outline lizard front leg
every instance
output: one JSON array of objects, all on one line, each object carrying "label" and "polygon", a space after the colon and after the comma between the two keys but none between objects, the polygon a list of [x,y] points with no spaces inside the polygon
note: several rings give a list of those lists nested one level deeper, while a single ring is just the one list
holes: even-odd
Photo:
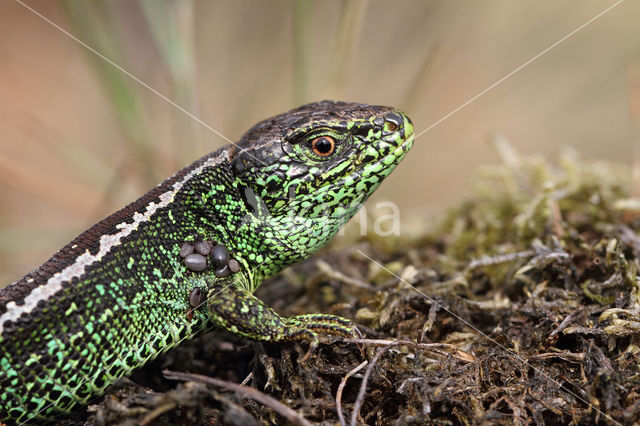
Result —
[{"label": "lizard front leg", "polygon": [[318,344],[320,335],[330,335],[346,337],[354,336],[355,328],[350,320],[338,316],[326,314],[311,314],[301,315],[284,318],[250,292],[245,289],[231,278],[224,280],[218,280],[209,288],[207,304],[211,321],[217,325],[235,334],[256,340],[274,342],[299,341],[308,341],[311,345],[309,355]]}]

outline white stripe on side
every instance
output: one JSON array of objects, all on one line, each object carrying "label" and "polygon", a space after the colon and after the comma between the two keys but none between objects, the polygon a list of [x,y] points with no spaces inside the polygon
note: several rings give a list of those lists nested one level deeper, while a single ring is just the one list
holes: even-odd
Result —
[{"label": "white stripe on side", "polygon": [[39,301],[47,299],[62,289],[62,283],[70,281],[73,277],[80,277],[84,272],[86,267],[99,261],[115,247],[119,245],[122,238],[126,237],[136,230],[140,224],[149,220],[157,210],[169,206],[185,183],[198,174],[205,168],[218,164],[228,158],[228,152],[225,148],[210,155],[204,163],[188,173],[180,180],[174,183],[169,190],[161,194],[159,203],[152,202],[147,205],[144,213],[135,212],[132,223],[123,222],[114,226],[121,231],[114,234],[100,236],[100,248],[94,256],[87,250],[75,260],[75,262],[49,278],[47,283],[34,288],[24,299],[24,304],[18,306],[14,300],[6,303],[7,311],[0,316],[0,334],[2,334],[4,321],[15,320],[25,313],[29,314],[37,305]]}]

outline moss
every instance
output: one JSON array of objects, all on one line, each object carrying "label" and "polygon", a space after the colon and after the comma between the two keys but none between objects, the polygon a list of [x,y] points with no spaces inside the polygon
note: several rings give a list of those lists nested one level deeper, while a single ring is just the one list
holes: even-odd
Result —
[{"label": "moss", "polygon": [[[283,314],[326,312],[354,318],[368,340],[359,345],[338,341],[324,342],[306,364],[299,362],[308,348],[248,343],[221,332],[210,333],[178,348],[136,374],[133,380],[157,391],[151,397],[137,385],[118,386],[88,414],[78,414],[77,421],[113,422],[152,417],[157,422],[232,423],[238,419],[267,423],[283,421],[269,406],[212,387],[179,384],[161,378],[161,368],[193,372],[238,382],[249,376],[248,384],[286,404],[313,422],[337,423],[336,396],[343,380],[340,402],[346,420],[358,409],[358,421],[368,424],[413,423],[442,424],[556,424],[633,423],[640,417],[640,316],[638,274],[640,251],[640,203],[630,198],[630,173],[623,166],[584,161],[567,151],[554,167],[539,159],[519,156],[506,144],[497,145],[504,164],[484,169],[474,183],[476,194],[449,211],[437,227],[413,236],[381,240],[373,236],[311,258],[262,287],[257,294]],[[344,380],[365,359],[372,365],[362,396],[358,397],[366,367]],[[389,340],[414,341],[380,349]]]}]

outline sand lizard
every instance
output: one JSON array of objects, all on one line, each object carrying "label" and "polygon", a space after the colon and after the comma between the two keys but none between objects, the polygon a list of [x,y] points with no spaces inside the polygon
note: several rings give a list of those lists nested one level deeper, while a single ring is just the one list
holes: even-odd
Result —
[{"label": "sand lizard", "polygon": [[350,320],[331,315],[313,314],[282,318],[252,294],[262,281],[285,267],[307,257],[330,240],[407,153],[413,142],[413,127],[408,117],[395,108],[326,101],[306,105],[256,124],[235,144],[226,146],[194,162],[134,202],[85,231],[37,269],[0,291],[0,420],[19,423],[34,419],[51,419],[102,393],[108,385],[183,341],[215,325],[245,337],[265,341],[305,340],[315,344],[320,334],[347,336],[354,332]]}]

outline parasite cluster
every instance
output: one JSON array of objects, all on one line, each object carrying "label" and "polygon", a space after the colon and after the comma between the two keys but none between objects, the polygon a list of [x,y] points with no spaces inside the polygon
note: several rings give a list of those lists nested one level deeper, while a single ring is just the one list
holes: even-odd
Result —
[{"label": "parasite cluster", "polygon": [[240,268],[239,262],[235,259],[231,258],[228,250],[226,246],[209,241],[200,241],[193,243],[184,243],[179,252],[180,257],[182,257],[185,265],[189,270],[196,272],[202,272],[213,266],[215,276],[219,278],[225,277],[232,273],[238,272]]}]

